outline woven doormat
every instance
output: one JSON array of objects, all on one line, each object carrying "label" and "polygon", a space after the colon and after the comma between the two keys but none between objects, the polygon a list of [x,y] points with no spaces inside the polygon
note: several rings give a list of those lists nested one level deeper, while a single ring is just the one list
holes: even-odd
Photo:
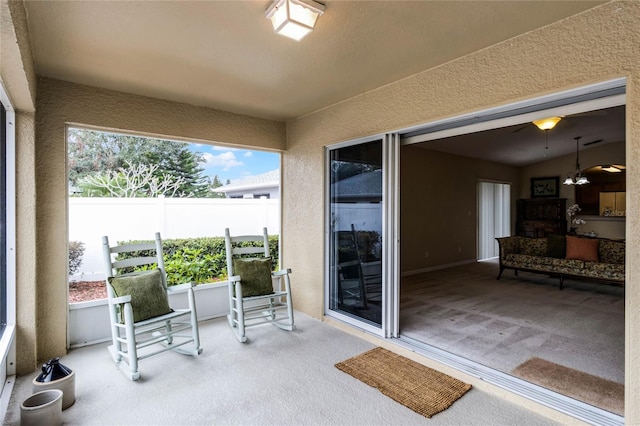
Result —
[{"label": "woven doormat", "polygon": [[562,394],[617,414],[624,415],[624,385],[577,370],[542,359],[534,357],[515,368],[512,373],[516,376]]},{"label": "woven doormat", "polygon": [[469,390],[472,386],[454,378],[382,348],[378,347],[364,353],[336,364],[337,368],[346,373],[377,389],[385,395],[399,403],[428,418],[448,408]]}]

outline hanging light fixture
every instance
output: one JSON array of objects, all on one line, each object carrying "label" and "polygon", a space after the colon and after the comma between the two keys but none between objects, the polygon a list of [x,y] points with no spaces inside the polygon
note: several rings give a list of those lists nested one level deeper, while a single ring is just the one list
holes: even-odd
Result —
[{"label": "hanging light fixture", "polygon": [[532,123],[537,126],[540,130],[544,130],[547,131],[553,129],[556,125],[561,119],[561,117],[553,116],[555,117],[550,117],[537,120],[534,120]]},{"label": "hanging light fixture", "polygon": [[563,184],[568,185],[581,185],[589,183],[588,179],[582,175],[580,166],[579,157],[579,142],[580,136],[574,138],[576,141],[576,168],[572,176],[568,175]]},{"label": "hanging light fixture", "polygon": [[299,41],[313,30],[318,17],[324,13],[325,5],[312,0],[274,0],[266,10],[265,15],[271,21],[276,33],[293,39]]}]

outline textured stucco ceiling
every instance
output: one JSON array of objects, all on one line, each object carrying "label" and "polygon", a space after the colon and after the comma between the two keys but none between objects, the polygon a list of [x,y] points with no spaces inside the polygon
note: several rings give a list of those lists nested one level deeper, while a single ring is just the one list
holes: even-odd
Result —
[{"label": "textured stucco ceiling", "polygon": [[30,1],[25,1],[37,75],[270,119],[286,121],[309,113],[559,20],[603,3],[596,1],[326,1],[326,12],[319,20],[315,31],[299,43],[274,34],[270,22],[263,16],[269,1]]}]

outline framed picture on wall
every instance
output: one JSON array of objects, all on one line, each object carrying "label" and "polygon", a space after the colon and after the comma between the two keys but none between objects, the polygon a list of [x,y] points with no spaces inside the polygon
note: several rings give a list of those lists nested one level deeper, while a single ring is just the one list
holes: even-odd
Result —
[{"label": "framed picture on wall", "polygon": [[555,197],[559,197],[559,176],[553,177],[547,177],[531,178],[531,198]]}]

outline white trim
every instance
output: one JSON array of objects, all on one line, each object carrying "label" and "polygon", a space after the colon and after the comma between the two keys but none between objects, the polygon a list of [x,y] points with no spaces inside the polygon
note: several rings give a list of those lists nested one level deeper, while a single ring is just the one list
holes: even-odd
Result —
[{"label": "white trim", "polygon": [[[626,104],[626,93],[610,95],[556,106],[552,104],[573,98],[586,97],[593,93],[610,91],[626,87],[626,78],[621,78],[548,95],[506,105],[444,119],[405,129],[400,131],[401,134],[422,133],[402,138],[402,145],[406,145],[492,129],[531,122],[534,120],[550,116],[561,116],[585,112],[622,105]],[[428,130],[438,128],[442,130],[432,131]],[[501,117],[492,119],[495,115]]]},{"label": "white trim", "polygon": [[6,175],[6,258],[6,306],[2,307],[6,310],[6,327],[0,340],[0,360],[2,383],[0,402],[0,415],[4,418],[15,380],[16,368],[15,327],[16,323],[16,215],[15,202],[16,198],[15,185],[16,168],[15,149],[16,142],[15,137],[16,120],[15,113],[4,86],[0,79],[0,100],[6,111],[7,126],[6,131],[6,166],[4,171]]}]

